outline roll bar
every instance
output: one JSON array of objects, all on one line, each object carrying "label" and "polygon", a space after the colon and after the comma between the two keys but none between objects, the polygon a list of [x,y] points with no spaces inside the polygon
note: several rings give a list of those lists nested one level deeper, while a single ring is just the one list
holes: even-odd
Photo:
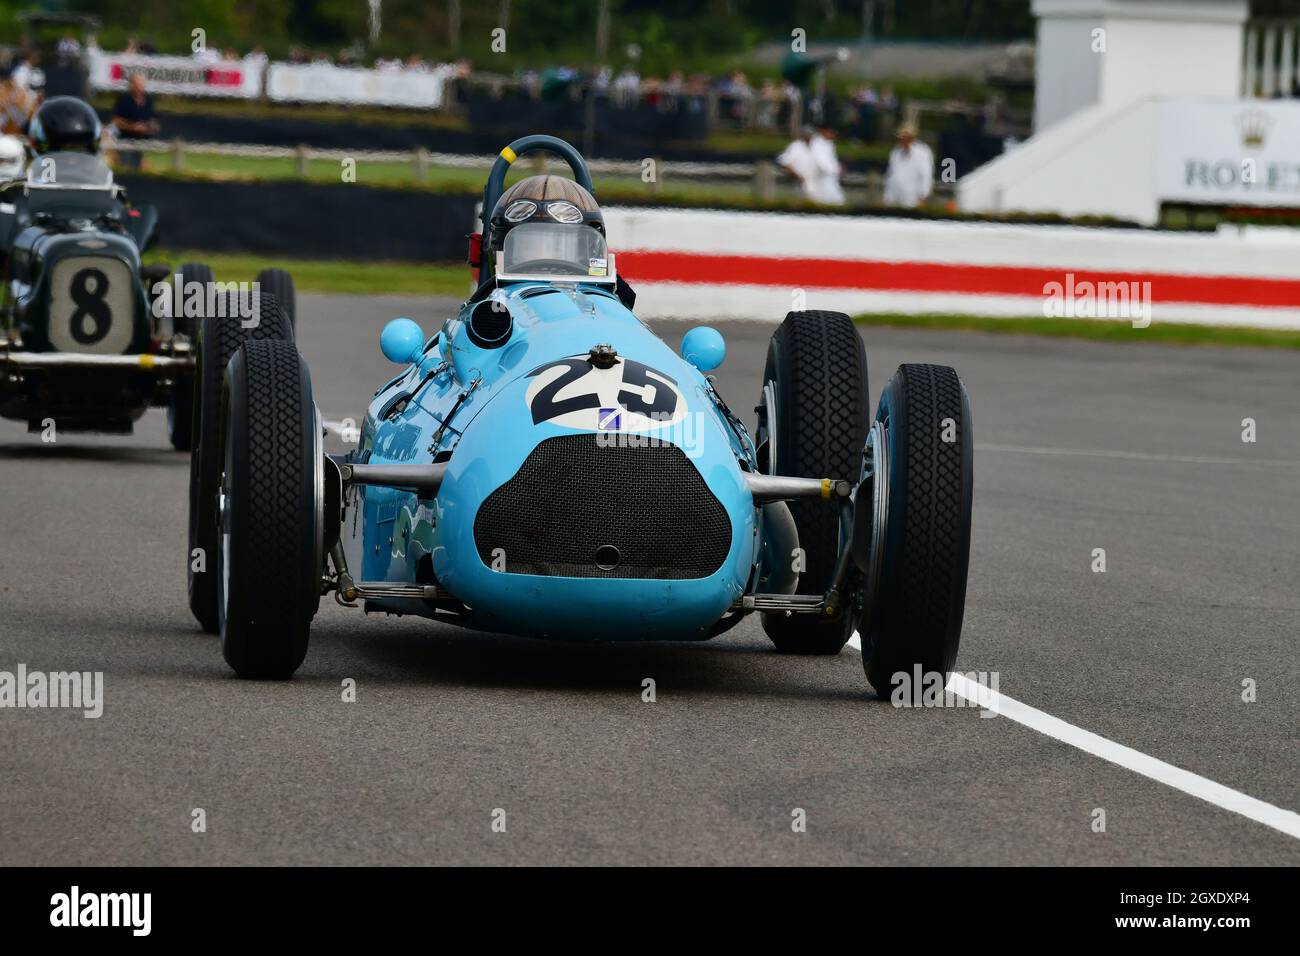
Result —
[{"label": "roll bar", "polygon": [[583,158],[573,146],[558,137],[544,134],[532,134],[517,139],[501,150],[490,171],[483,193],[483,216],[481,280],[488,278],[494,270],[493,239],[491,232],[491,214],[503,191],[505,179],[511,165],[521,156],[529,152],[550,151],[567,162],[578,184],[594,195],[594,189],[589,171]]}]

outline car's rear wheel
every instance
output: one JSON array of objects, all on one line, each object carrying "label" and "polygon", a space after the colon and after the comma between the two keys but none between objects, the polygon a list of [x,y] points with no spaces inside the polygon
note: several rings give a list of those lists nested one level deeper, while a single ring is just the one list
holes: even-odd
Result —
[{"label": "car's rear wheel", "polygon": [[216,498],[222,467],[220,447],[221,388],[227,363],[245,341],[292,341],[292,329],[278,302],[271,297],[261,297],[257,316],[245,317],[251,308],[251,298],[232,293],[223,299],[223,314],[204,317],[196,341],[196,370],[192,397],[194,438],[190,467],[189,550],[187,557],[188,594],[191,611],[206,632],[216,634],[219,629],[215,569],[215,549],[217,545]]},{"label": "car's rear wheel", "polygon": [[[173,448],[179,451],[192,451],[194,437],[194,404],[193,400],[194,374],[190,372],[178,378],[172,390],[167,411],[168,436]],[[180,299],[182,307],[173,311],[181,313],[173,316],[173,327],[176,332],[188,336],[192,344],[197,331],[198,317],[184,314],[184,292],[191,282],[204,283],[203,288],[208,289],[214,280],[213,271],[206,265],[186,262],[180,269],[182,285]]]},{"label": "car's rear wheel", "polygon": [[963,619],[970,544],[973,465],[973,441],[968,394],[954,370],[943,365],[902,365],[882,393],[876,416],[884,434],[887,495],[883,528],[873,528],[873,534],[884,534],[877,586],[859,626],[868,681],[882,698],[891,696],[895,674],[903,673],[911,681],[918,666],[923,675],[938,672],[945,684],[956,660]]},{"label": "car's rear wheel", "polygon": [[[870,426],[867,361],[864,343],[850,319],[841,313],[818,311],[790,312],[772,336],[768,352],[760,414],[759,440],[770,474],[799,477],[856,479],[860,470],[863,444]],[[839,513],[829,502],[800,500],[788,503],[798,531],[800,554],[787,556],[801,565],[797,594],[823,595],[829,586],[841,544]],[[830,620],[801,614],[764,613],[763,628],[779,652],[801,654],[838,654],[853,632],[855,615],[847,611]]]},{"label": "car's rear wheel", "polygon": [[245,343],[228,364],[223,389],[225,411],[222,430],[223,473],[219,495],[220,545],[217,553],[220,627],[224,658],[241,678],[287,679],[296,671],[306,655],[311,621],[319,605],[323,552],[323,450],[308,367],[290,341],[252,341]]},{"label": "car's rear wheel", "polygon": [[277,268],[267,268],[258,273],[256,281],[260,293],[270,294],[278,300],[289,321],[291,327],[296,331],[296,294],[294,282],[289,272]]}]

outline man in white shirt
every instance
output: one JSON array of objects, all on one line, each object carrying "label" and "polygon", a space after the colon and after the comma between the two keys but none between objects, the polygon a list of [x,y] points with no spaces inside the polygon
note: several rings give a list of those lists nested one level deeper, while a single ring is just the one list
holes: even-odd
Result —
[{"label": "man in white shirt", "polygon": [[813,200],[826,205],[845,205],[845,196],[840,183],[842,168],[836,153],[835,141],[836,133],[832,127],[822,126],[812,139],[810,145],[819,175],[817,188],[818,196]]},{"label": "man in white shirt", "polygon": [[898,143],[891,152],[885,179],[884,204],[912,208],[918,207],[930,194],[933,186],[934,164],[933,153],[926,144],[918,140],[916,127],[908,124],[899,127],[897,134]]},{"label": "man in white shirt", "polygon": [[797,139],[790,143],[777,158],[777,163],[798,180],[805,197],[816,203],[826,205],[841,205],[844,201],[843,193],[839,186],[839,164],[835,156],[833,143],[816,135],[812,127],[804,127]]}]

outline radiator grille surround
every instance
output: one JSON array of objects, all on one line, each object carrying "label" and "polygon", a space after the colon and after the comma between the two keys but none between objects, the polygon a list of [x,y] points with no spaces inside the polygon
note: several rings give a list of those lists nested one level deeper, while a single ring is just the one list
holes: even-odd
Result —
[{"label": "radiator grille surround", "polygon": [[490,568],[516,574],[617,579],[695,579],[707,577],[719,570],[730,551],[732,532],[729,516],[681,447],[641,436],[583,434],[548,438],[537,445],[514,476],[484,499],[475,518],[474,537],[481,561]]}]

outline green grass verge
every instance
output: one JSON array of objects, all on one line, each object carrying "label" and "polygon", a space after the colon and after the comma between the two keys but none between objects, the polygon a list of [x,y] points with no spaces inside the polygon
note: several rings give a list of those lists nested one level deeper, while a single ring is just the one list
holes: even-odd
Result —
[{"label": "green grass verge", "polygon": [[251,281],[261,269],[272,267],[283,268],[292,273],[297,291],[319,293],[440,295],[463,298],[468,296],[471,276],[468,266],[460,263],[431,263],[289,259],[269,255],[217,253],[188,250],[152,250],[144,256],[147,263],[166,263],[176,268],[187,262],[207,263],[212,269],[218,281]]},{"label": "green grass verge", "polygon": [[864,325],[1076,338],[1129,344],[1136,343],[1300,349],[1300,330],[1284,330],[1244,327],[1214,326],[1153,322],[1148,328],[1134,328],[1130,322],[1083,319],[1026,318],[1003,318],[948,314],[901,315],[891,314],[867,314],[855,316],[854,321]]}]

